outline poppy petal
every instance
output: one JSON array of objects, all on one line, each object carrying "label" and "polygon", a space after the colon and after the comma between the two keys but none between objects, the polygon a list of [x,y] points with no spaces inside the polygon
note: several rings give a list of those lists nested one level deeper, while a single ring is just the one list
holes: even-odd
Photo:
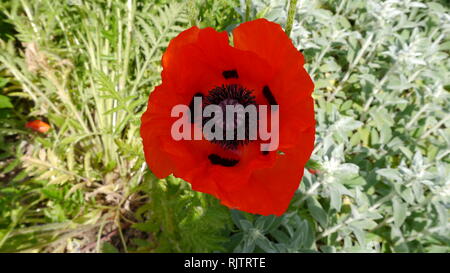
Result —
[{"label": "poppy petal", "polygon": [[310,95],[314,89],[314,85],[311,79],[303,67],[304,61],[303,55],[294,46],[292,42],[279,25],[264,19],[258,19],[240,25],[233,30],[233,39],[235,47],[240,49],[254,52],[261,58],[267,61],[272,67],[274,76],[267,83],[275,100],[280,107],[280,146],[290,146],[297,132],[308,129],[315,124],[314,115],[314,103]]},{"label": "poppy petal", "polygon": [[304,63],[303,55],[295,48],[292,42],[282,29],[280,25],[269,21],[265,19],[259,19],[247,22],[241,24],[233,30],[233,38],[234,46],[239,49],[253,52],[263,59],[270,63],[277,71],[288,64],[295,64],[296,67],[301,67]]},{"label": "poppy petal", "polygon": [[276,162],[273,167],[254,171],[247,184],[229,193],[225,192],[221,197],[222,202],[226,205],[230,207],[249,212],[264,215],[274,214],[278,216],[284,213],[289,205],[291,199],[298,187],[302,178],[305,165],[310,156],[312,149],[305,150],[305,147],[312,147],[314,143],[314,136],[315,130],[312,128],[299,136],[299,142],[303,144],[287,150],[286,149],[284,155],[278,154]]},{"label": "poppy petal", "polygon": [[274,71],[274,81],[272,86],[278,97],[288,103],[285,107],[290,106],[294,106],[296,101],[310,95],[313,90],[313,83],[303,67],[304,63],[304,58],[301,52],[297,50],[290,39],[279,25],[264,19],[258,19],[253,21],[247,22],[241,24],[233,30],[233,36],[234,46],[239,49],[253,52],[271,65]]},{"label": "poppy petal", "polygon": [[170,91],[166,83],[156,87],[149,97],[149,106],[146,112],[142,115],[140,133],[143,141],[144,153],[147,163],[150,167],[155,175],[160,178],[163,178],[172,173],[174,164],[170,157],[161,148],[161,143],[167,141],[167,138],[170,137],[170,132],[171,120],[167,118],[167,114],[169,113],[171,106],[168,102],[167,97]]},{"label": "poppy petal", "polygon": [[[204,93],[223,82],[223,78],[222,74],[223,70],[230,66],[228,55],[232,49],[228,42],[228,37],[226,32],[218,32],[211,28],[198,29],[197,27],[193,27],[180,34],[170,42],[166,51],[163,55],[162,62],[163,67],[162,78],[163,81],[170,81],[175,86],[173,91],[182,94],[194,94],[198,92]],[[221,55],[216,53],[221,51]]]}]

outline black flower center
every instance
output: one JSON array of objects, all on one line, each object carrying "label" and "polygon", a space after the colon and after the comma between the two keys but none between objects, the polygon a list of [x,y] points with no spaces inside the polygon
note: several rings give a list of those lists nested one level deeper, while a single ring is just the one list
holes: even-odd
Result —
[{"label": "black flower center", "polygon": [[[215,134],[217,131],[222,132],[222,139],[212,138],[210,141],[219,145],[225,149],[234,150],[238,148],[238,146],[247,144],[252,140],[256,139],[254,134],[257,134],[257,123],[259,115],[255,98],[252,94],[252,91],[238,84],[224,84],[210,90],[206,96],[201,93],[197,93],[193,96],[189,106],[191,113],[191,123],[201,122],[204,127],[212,121],[211,133]],[[221,117],[215,117],[215,111],[213,111],[209,117],[199,116],[195,116],[194,106],[194,101],[197,97],[202,99],[201,111],[203,112],[209,105],[214,105],[216,110],[221,111]],[[220,165],[226,167],[232,167],[238,164],[240,160],[222,157],[216,154],[211,154],[207,157],[213,165]],[[268,105],[277,105],[277,101],[274,96],[269,86],[265,85],[262,90],[262,94],[266,100]],[[223,71],[222,75],[226,80],[239,78],[237,70],[229,70]],[[263,150],[262,155],[267,155],[270,153]],[[255,126],[250,125],[250,120],[254,122]]]},{"label": "black flower center", "polygon": [[[249,113],[245,111],[246,107],[250,105],[256,106],[255,96],[253,96],[251,91],[237,84],[229,84],[216,87],[209,91],[203,102],[203,107],[206,107],[210,105],[218,105],[222,112],[222,119],[218,118],[215,118],[215,114],[207,118],[203,118],[203,126],[212,119],[214,119],[214,132],[221,129],[222,133],[223,139],[214,139],[210,142],[216,143],[227,149],[235,149],[240,145],[247,144],[250,140],[250,130],[249,122],[251,117]],[[239,137],[238,132],[244,132],[243,137]],[[227,140],[227,134],[233,138],[231,140]],[[233,106],[232,108],[228,107],[226,106]],[[226,115],[233,115],[229,117]]]}]

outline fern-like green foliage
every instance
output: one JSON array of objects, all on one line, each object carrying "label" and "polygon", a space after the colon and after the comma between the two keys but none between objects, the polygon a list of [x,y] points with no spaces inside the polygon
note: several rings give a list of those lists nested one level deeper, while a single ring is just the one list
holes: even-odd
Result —
[{"label": "fern-like green foliage", "polygon": [[148,187],[145,191],[149,192],[149,199],[152,201],[146,206],[137,211],[139,218],[147,218],[147,220],[133,226],[140,230],[150,232],[156,237],[155,244],[148,246],[159,252],[200,252],[225,251],[224,244],[230,235],[231,221],[229,210],[225,207],[219,204],[219,201],[210,195],[192,191],[188,183],[172,176],[162,180],[158,180],[153,177],[148,177]]},{"label": "fern-like green foliage", "polygon": [[[0,227],[0,248],[24,250],[34,246],[17,236],[35,221],[46,223],[68,222],[76,236],[76,231],[90,226],[96,233],[100,226],[113,222],[115,229],[121,229],[128,214],[128,204],[137,198],[134,194],[141,183],[146,172],[139,132],[141,114],[145,109],[148,96],[155,85],[159,84],[161,55],[170,40],[185,28],[187,23],[185,6],[179,1],[160,1],[155,3],[142,1],[68,1],[25,1],[0,3],[6,21],[18,32],[10,40],[7,35],[0,43],[0,59],[1,69],[7,71],[18,87],[14,95],[29,99],[32,103],[31,118],[46,118],[53,129],[45,135],[31,134],[25,130],[27,141],[18,146],[13,155],[17,157],[6,171],[23,168],[26,180],[34,187],[24,187],[34,194],[29,196],[5,198],[0,207],[0,212],[5,214]],[[69,244],[59,242],[57,246],[51,245],[52,250],[68,251]],[[27,233],[29,242],[33,238],[39,241],[41,233]],[[51,238],[67,231],[52,231]],[[47,245],[40,241],[36,248],[42,250]],[[90,213],[96,215],[90,219],[79,217]],[[15,187],[2,190],[2,196]],[[20,212],[11,216],[11,210]],[[54,241],[45,239],[48,244]]]}]

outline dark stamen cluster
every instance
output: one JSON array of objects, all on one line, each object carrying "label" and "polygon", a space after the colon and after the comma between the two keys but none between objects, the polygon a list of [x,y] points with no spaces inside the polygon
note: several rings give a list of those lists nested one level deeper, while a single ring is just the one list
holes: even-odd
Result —
[{"label": "dark stamen cluster", "polygon": [[[191,113],[191,123],[201,121],[203,126],[209,121],[214,118],[214,113],[212,117],[206,118],[202,116],[197,118],[194,114],[194,98],[202,98],[202,110],[209,105],[218,105],[222,110],[223,116],[223,120],[218,122],[215,120],[214,130],[223,130],[223,140],[218,140],[214,139],[210,142],[220,144],[223,148],[232,150],[237,149],[238,146],[246,144],[250,141],[249,122],[249,115],[244,110],[244,113],[236,113],[232,120],[234,122],[233,127],[228,127],[226,115],[226,106],[229,105],[235,106],[240,105],[245,108],[250,105],[256,105],[256,101],[251,91],[237,84],[228,84],[213,88],[206,96],[201,93],[197,93],[193,96],[189,106]],[[208,158],[212,165],[220,165],[226,167],[232,167],[238,164],[239,160],[222,157],[216,154],[210,154]],[[269,105],[277,105],[277,102],[270,88],[267,85],[263,87],[262,93]],[[239,78],[237,70],[227,70],[222,72],[222,76],[226,79]],[[245,126],[244,139],[237,139],[239,126]],[[234,132],[229,129],[229,133],[235,134],[233,140],[226,140],[227,128],[233,128],[234,128]],[[263,151],[262,155],[268,155],[269,151]]]},{"label": "dark stamen cluster", "polygon": [[209,91],[208,95],[205,99],[204,104],[206,106],[212,104],[220,105],[221,102],[227,100],[235,100],[239,104],[243,105],[244,107],[252,104],[256,104],[255,97],[251,93],[253,92],[241,86],[236,84],[231,84],[229,85],[224,85],[216,87]]},{"label": "dark stamen cluster", "polygon": [[[231,84],[229,85],[223,85],[210,90],[208,94],[204,99],[204,107],[212,104],[222,106],[223,115],[223,124],[226,124],[226,105],[242,105],[244,108],[249,105],[256,105],[255,97],[251,93],[253,92],[237,84]],[[245,136],[243,140],[238,140],[237,137],[238,133],[237,122],[235,122],[234,135],[234,140],[226,140],[226,134],[227,132],[225,126],[222,128],[217,128],[217,126],[213,129],[218,130],[223,130],[223,140],[212,140],[212,142],[220,145],[224,148],[234,150],[240,145],[248,144],[250,135],[249,126],[249,116],[245,115],[242,122],[245,127]],[[203,118],[203,124],[204,124],[214,117],[209,118]],[[235,120],[238,117],[234,117]]]}]

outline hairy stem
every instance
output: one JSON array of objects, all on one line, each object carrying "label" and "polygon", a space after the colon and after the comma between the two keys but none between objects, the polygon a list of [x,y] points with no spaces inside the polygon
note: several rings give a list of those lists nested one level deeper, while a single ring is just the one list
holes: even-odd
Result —
[{"label": "hairy stem", "polygon": [[289,37],[291,32],[294,20],[296,8],[297,2],[297,0],[291,0],[289,5],[288,16],[286,25],[285,32]]},{"label": "hairy stem", "polygon": [[188,11],[189,21],[191,26],[196,26],[197,24],[197,13],[196,4],[196,0],[190,0],[188,3]]},{"label": "hairy stem", "polygon": [[245,21],[249,21],[250,19],[250,17],[251,3],[252,5],[251,0],[246,0],[246,6],[245,17]]}]

